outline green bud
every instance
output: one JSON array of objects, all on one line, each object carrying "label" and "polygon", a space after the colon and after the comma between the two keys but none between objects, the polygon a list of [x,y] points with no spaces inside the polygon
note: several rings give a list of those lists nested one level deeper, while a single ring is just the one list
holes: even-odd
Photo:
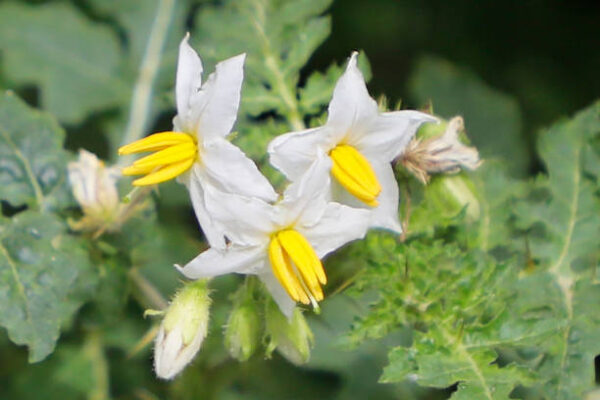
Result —
[{"label": "green bud", "polygon": [[255,351],[259,343],[260,335],[260,327],[261,323],[256,305],[251,301],[244,301],[238,304],[234,304],[234,307],[229,316],[227,324],[225,328],[225,336],[224,338],[226,347],[232,357],[240,361],[245,361],[249,359]]},{"label": "green bud", "polygon": [[445,131],[449,122],[443,120],[438,123],[429,123],[421,124],[414,137],[419,140],[426,140],[431,138],[435,138],[441,136]]},{"label": "green bud", "polygon": [[410,222],[411,229],[416,231],[432,229],[435,224],[439,224],[444,220],[449,222],[460,213],[464,212],[465,221],[472,222],[478,220],[480,215],[480,203],[477,196],[477,191],[470,177],[467,174],[461,173],[459,175],[447,176],[442,175],[434,177],[424,189],[422,205],[412,211]]},{"label": "green bud", "polygon": [[476,190],[470,178],[464,174],[450,176],[443,176],[434,180],[428,188],[426,197],[430,198],[435,202],[444,215],[450,217],[455,215],[466,207],[466,217],[468,221],[474,221],[478,219],[480,215],[480,205],[476,195]]},{"label": "green bud", "polygon": [[198,351],[207,333],[208,325],[210,301],[207,280],[198,280],[186,284],[175,295],[165,314],[156,339],[154,357],[154,364],[157,376],[164,379],[171,379],[182,370],[193,358]]},{"label": "green bud", "polygon": [[282,314],[276,304],[272,300],[268,300],[266,307],[266,331],[268,338],[268,342],[266,350],[267,357],[270,357],[272,353],[275,349],[284,357],[292,363],[298,365],[308,362],[310,355],[310,350],[314,341],[314,336],[300,309],[295,308],[291,317],[289,320]]}]

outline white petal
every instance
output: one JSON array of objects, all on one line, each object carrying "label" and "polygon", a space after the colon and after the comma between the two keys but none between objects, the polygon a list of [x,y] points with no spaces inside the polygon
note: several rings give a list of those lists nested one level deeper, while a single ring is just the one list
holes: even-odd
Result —
[{"label": "white petal", "polygon": [[189,44],[189,32],[181,42],[179,48],[179,55],[177,67],[176,86],[176,100],[178,115],[177,119],[181,129],[190,128],[189,122],[191,117],[192,111],[198,100],[198,92],[201,86],[201,75],[203,70],[202,63],[197,53],[193,50]]},{"label": "white petal", "polygon": [[263,282],[265,286],[270,293],[282,312],[288,319],[292,317],[293,311],[296,303],[292,300],[285,290],[273,274],[271,269],[269,268],[258,274],[259,279]]},{"label": "white petal", "polygon": [[337,143],[343,136],[343,131],[341,134],[327,127],[319,127],[301,131],[289,133],[278,136],[269,143],[268,150],[270,157],[270,163],[285,175],[289,180],[294,181],[300,178],[312,164],[319,155],[325,156]]},{"label": "white petal", "polygon": [[321,219],[314,225],[310,227],[297,227],[298,231],[303,234],[313,247],[320,258],[321,258],[340,247],[349,242],[358,239],[363,238],[369,228],[370,220],[370,212],[365,209],[359,209],[350,207],[333,202],[327,205],[326,210]]},{"label": "white petal", "polygon": [[200,324],[192,342],[186,345],[183,342],[182,322],[179,322],[169,333],[165,333],[164,324],[161,324],[159,332],[156,341],[154,355],[154,361],[155,371],[158,377],[164,379],[172,379],[186,367],[192,360],[198,352],[205,337],[206,337],[208,324],[204,323]]},{"label": "white petal", "polygon": [[250,159],[238,148],[225,139],[220,138],[216,138],[204,144],[204,148],[200,156],[200,162],[204,164],[207,173],[216,187],[225,192],[247,196],[254,196],[267,201],[273,201],[277,199],[277,195],[270,183],[260,172],[254,162]]},{"label": "white petal", "polygon": [[205,200],[207,209],[213,218],[216,219],[223,228],[225,234],[233,243],[241,245],[253,245],[264,244],[268,242],[269,235],[276,230],[274,222],[274,215],[275,211],[273,206],[255,197],[241,196],[223,192],[209,185],[206,188]]},{"label": "white petal", "polygon": [[398,186],[391,164],[387,162],[379,162],[369,159],[371,164],[382,188],[382,190],[377,199],[380,204],[371,210],[371,227],[387,229],[399,234],[403,231],[398,217],[399,195],[399,191]]},{"label": "white petal", "polygon": [[371,164],[381,186],[382,190],[377,199],[379,203],[378,207],[373,208],[364,204],[351,194],[342,186],[336,181],[332,181],[332,198],[337,202],[355,208],[370,210],[370,226],[373,228],[381,228],[390,230],[401,234],[402,228],[398,216],[399,192],[396,180],[390,163],[369,159],[369,163]]},{"label": "white petal", "polygon": [[174,330],[168,334],[166,334],[163,324],[161,324],[156,340],[154,355],[154,365],[157,376],[164,379],[172,379],[185,365],[180,365],[176,361],[180,351],[183,346],[181,326],[175,326]]},{"label": "white petal", "polygon": [[329,157],[318,157],[300,179],[290,184],[285,191],[283,197],[280,207],[284,214],[283,218],[286,223],[300,220],[305,224],[310,224],[314,223],[322,216],[330,196],[330,177],[331,161]]},{"label": "white petal", "polygon": [[351,56],[348,62],[347,69],[338,81],[334,90],[331,102],[329,104],[327,125],[332,127],[339,131],[346,133],[355,125],[359,126],[377,115],[378,111],[377,103],[370,97],[362,74],[357,65],[357,59],[358,53],[354,52]]},{"label": "white petal", "polygon": [[207,210],[205,202],[205,192],[203,186],[203,181],[206,181],[199,166],[194,166],[192,171],[188,176],[187,182],[189,182],[189,187],[187,184],[190,194],[191,200],[197,219],[206,238],[211,247],[222,249],[225,248],[224,230],[211,216]]},{"label": "white petal", "polygon": [[257,270],[264,265],[264,260],[267,254],[265,246],[244,247],[244,246],[231,245],[226,250],[220,250],[212,248],[204,251],[184,266],[185,267],[176,266],[181,273],[188,278],[193,279],[206,278],[231,273],[239,273],[243,274],[256,273]]},{"label": "white petal", "polygon": [[418,111],[407,110],[380,114],[375,118],[366,126],[362,132],[355,131],[351,131],[347,138],[349,144],[353,145],[363,154],[367,157],[389,162],[400,155],[404,150],[406,146],[414,136],[417,130],[422,123],[439,121],[434,117]]},{"label": "white petal", "polygon": [[240,55],[230,58],[217,64],[215,68],[215,72],[210,75],[200,91],[200,95],[202,99],[200,102],[197,128],[196,132],[199,140],[210,138],[227,136],[230,132],[235,122],[239,106],[241,88],[244,75],[243,68],[246,54],[240,54]]}]

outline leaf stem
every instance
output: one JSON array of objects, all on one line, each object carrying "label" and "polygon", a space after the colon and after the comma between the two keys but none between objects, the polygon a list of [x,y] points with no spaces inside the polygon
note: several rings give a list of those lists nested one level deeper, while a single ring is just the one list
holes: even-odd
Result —
[{"label": "leaf stem", "polygon": [[267,35],[263,27],[265,17],[265,6],[259,1],[254,1],[256,15],[251,16],[252,22],[263,44],[262,49],[263,55],[267,69],[272,73],[274,79],[271,83],[273,84],[273,91],[277,92],[288,109],[287,113],[284,115],[292,129],[297,131],[306,129],[299,110],[298,102],[295,95],[286,83],[277,58],[273,53],[271,48],[271,44]]},{"label": "leaf stem", "polygon": [[[131,104],[128,122],[123,139],[122,145],[135,141],[143,136],[145,126],[147,122],[150,110],[153,86],[160,64],[160,60],[169,26],[172,19],[176,0],[161,0],[158,5],[144,55],[140,65],[138,79],[134,88]],[[129,162],[128,157],[122,157],[118,160],[120,165],[124,165]]]},{"label": "leaf stem", "polygon": [[440,330],[445,339],[449,342],[454,344],[457,350],[464,358],[468,363],[476,377],[487,399],[493,400],[492,391],[487,383],[482,371],[478,366],[477,363],[465,347],[462,341],[462,333],[460,338],[457,338],[454,336],[447,330],[443,327],[440,327]]}]

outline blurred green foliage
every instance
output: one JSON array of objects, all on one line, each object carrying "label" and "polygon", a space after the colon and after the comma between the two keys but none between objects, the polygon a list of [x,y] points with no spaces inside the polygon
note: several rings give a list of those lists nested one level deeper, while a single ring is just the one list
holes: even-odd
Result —
[{"label": "blurred green foliage", "polygon": [[[131,0],[13,1],[0,3],[0,87],[4,88],[0,101],[0,326],[0,399],[307,399],[311,398],[444,399],[581,399],[596,388],[600,293],[597,280],[599,235],[600,109],[598,103],[544,131],[539,129],[590,104],[599,93],[598,6],[595,2],[515,2],[352,0],[237,0],[222,1]],[[222,334],[240,297],[240,277],[228,276],[213,280],[210,332],[195,362],[172,383],[155,380],[149,351],[157,321],[141,317],[146,308],[162,309],[181,281],[171,264],[184,263],[206,247],[184,189],[171,181],[142,201],[139,212],[117,231],[97,235],[70,231],[66,220],[80,216],[66,183],[66,165],[80,146],[114,163],[117,146],[155,131],[170,129],[173,112],[173,84],[178,42],[188,30],[208,72],[218,60],[243,52],[248,53],[236,141],[279,187],[284,179],[266,164],[265,145],[279,133],[322,124],[333,87],[352,49],[364,50],[360,62],[374,96],[387,95],[389,105],[401,99],[404,107],[430,107],[441,117],[464,115],[467,134],[488,161],[478,172],[450,177],[435,177],[426,188],[398,168],[403,216],[409,227],[402,239],[377,231],[326,259],[330,284],[320,314],[304,313],[315,336],[310,362],[299,368],[276,353],[270,361],[264,358],[278,339],[265,333],[264,318],[273,306],[254,291],[247,298],[255,302],[252,348],[241,363],[230,357],[231,337]]]}]

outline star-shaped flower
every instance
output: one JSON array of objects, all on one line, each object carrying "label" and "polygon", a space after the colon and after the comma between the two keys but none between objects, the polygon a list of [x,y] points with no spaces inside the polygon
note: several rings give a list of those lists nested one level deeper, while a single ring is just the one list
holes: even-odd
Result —
[{"label": "star-shaped flower", "polygon": [[226,139],[235,122],[240,100],[245,53],[218,63],[206,82],[201,85],[202,63],[196,52],[189,46],[189,33],[180,44],[177,70],[176,91],[177,114],[173,121],[174,131],[157,133],[120,148],[118,153],[122,155],[152,151],[156,152],[134,162],[132,166],[123,169],[123,175],[146,175],[132,182],[135,186],[153,185],[176,177],[189,188],[198,219],[211,246],[224,247],[225,243],[217,222],[207,213],[204,204],[204,193],[207,186],[213,186],[222,191],[257,197],[267,201],[274,201],[278,196],[267,180],[259,171],[254,163],[239,149]]},{"label": "star-shaped flower", "polygon": [[337,82],[328,111],[328,119],[324,126],[297,132],[287,133],[276,138],[269,145],[270,162],[292,181],[298,180],[317,157],[329,157],[332,161],[331,170],[324,172],[333,176],[332,194],[337,201],[354,206],[371,209],[371,226],[389,229],[400,233],[401,229],[398,217],[399,192],[390,161],[401,155],[405,147],[422,123],[437,121],[434,117],[417,111],[401,111],[380,113],[376,102],[369,96],[363,76],[357,66],[358,53],[354,52],[350,58],[346,71]]},{"label": "star-shaped flower", "polygon": [[[265,284],[285,315],[290,316],[295,303],[314,304],[324,298],[322,287],[328,281],[321,262],[323,257],[346,243],[364,237],[369,225],[369,212],[328,201],[329,176],[326,172],[332,167],[329,158],[322,158],[315,161],[301,178],[287,188],[281,201],[272,206],[259,198],[215,193],[207,196],[207,207],[222,223],[231,242],[226,250],[212,248],[203,252],[180,270],[188,278],[195,279],[231,273],[256,274]],[[217,189],[209,188],[211,192]]]}]

